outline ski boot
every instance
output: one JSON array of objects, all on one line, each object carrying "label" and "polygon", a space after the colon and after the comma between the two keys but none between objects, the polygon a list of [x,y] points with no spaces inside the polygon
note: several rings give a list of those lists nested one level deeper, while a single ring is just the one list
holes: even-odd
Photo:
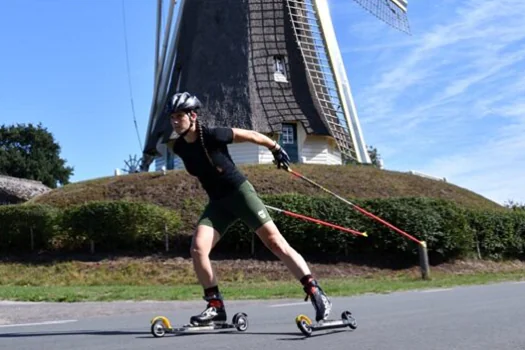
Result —
[{"label": "ski boot", "polygon": [[190,324],[194,326],[203,326],[223,324],[227,322],[227,316],[224,305],[222,297],[220,294],[210,296],[205,296],[204,300],[208,301],[207,307],[201,314],[190,317]]},{"label": "ski boot", "polygon": [[316,312],[316,322],[323,321],[327,319],[330,313],[332,308],[332,304],[331,302],[319,285],[316,280],[313,280],[306,285],[305,284],[304,290],[306,293],[305,301],[307,301],[309,297]]},{"label": "ski boot", "polygon": [[354,330],[357,328],[357,324],[350,311],[344,311],[341,315],[341,320],[328,320],[332,307],[332,303],[315,280],[312,280],[305,285],[304,290],[307,295],[305,299],[306,302],[309,297],[316,312],[315,324],[308,316],[302,314],[297,316],[295,321],[297,326],[304,335],[308,337],[315,331],[341,328],[348,327]]}]

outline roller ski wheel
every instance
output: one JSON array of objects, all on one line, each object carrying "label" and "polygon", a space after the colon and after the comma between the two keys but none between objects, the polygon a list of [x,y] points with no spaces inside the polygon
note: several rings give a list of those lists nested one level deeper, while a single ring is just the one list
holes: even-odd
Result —
[{"label": "roller ski wheel", "polygon": [[355,319],[349,311],[344,311],[341,315],[341,320],[327,320],[314,323],[310,318],[305,315],[301,315],[297,316],[295,320],[297,326],[302,333],[305,337],[310,337],[314,331],[344,328],[348,327],[354,331],[357,327],[357,323]]},{"label": "roller ski wheel", "polygon": [[312,321],[305,315],[300,315],[296,317],[296,324],[300,331],[307,337],[311,336],[312,332],[313,332],[312,325]]},{"label": "roller ski wheel", "polygon": [[350,328],[354,330],[357,328],[357,323],[355,319],[349,311],[344,311],[341,316],[341,318],[348,326]]},{"label": "roller ski wheel", "polygon": [[248,328],[248,316],[244,313],[236,313],[232,319],[232,323],[214,323],[207,325],[199,325],[199,326],[188,324],[178,327],[172,326],[168,318],[162,316],[158,316],[152,319],[150,329],[153,336],[157,338],[163,337],[167,334],[178,334],[194,332],[232,329],[234,328],[242,332],[246,331]]},{"label": "roller ski wheel", "polygon": [[244,313],[238,313],[233,316],[232,321],[232,325],[234,325],[237,330],[243,332],[247,330],[248,328],[248,319],[246,314]]},{"label": "roller ski wheel", "polygon": [[153,336],[158,338],[163,337],[166,333],[169,328],[170,330],[170,323],[168,319],[164,317],[160,316],[154,318],[151,322],[151,332]]}]

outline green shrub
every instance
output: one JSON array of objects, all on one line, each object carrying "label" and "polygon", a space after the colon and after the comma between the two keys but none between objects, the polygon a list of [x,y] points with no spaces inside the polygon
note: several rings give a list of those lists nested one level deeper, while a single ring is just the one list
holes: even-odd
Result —
[{"label": "green shrub", "polygon": [[71,242],[80,243],[88,241],[94,241],[97,250],[134,250],[139,251],[157,249],[163,247],[166,229],[171,238],[177,235],[181,223],[179,215],[171,210],[151,204],[125,201],[95,201],[86,204],[73,206],[64,211],[62,222],[62,229],[67,231]]},{"label": "green shrub", "polygon": [[[31,251],[32,243],[35,250],[47,250],[50,246],[50,241],[57,231],[56,223],[59,217],[59,210],[47,205],[5,205],[0,207],[0,250],[4,252],[27,252]],[[31,231],[33,236],[33,242],[31,242]]]},{"label": "green shrub", "polygon": [[474,238],[478,245],[481,257],[497,260],[508,258],[521,258],[525,257],[525,211],[517,210],[510,210],[506,212],[486,210],[487,211],[475,210],[470,210],[469,217],[469,223],[474,231]]},{"label": "green shrub", "polygon": [[[426,198],[398,198],[394,199],[366,200],[362,201],[360,206],[366,208],[367,211],[389,223],[416,239],[427,243],[429,254],[436,258],[443,259],[457,258],[467,255],[472,248],[472,232],[470,228],[464,211],[454,203],[445,201]],[[370,234],[370,245],[375,251],[397,255],[401,254],[414,256],[418,254],[418,245],[408,237],[367,216],[367,228]]]},{"label": "green shrub", "polygon": [[[475,253],[476,246],[475,237],[481,240],[482,250],[486,257],[497,258],[501,256],[517,258],[523,256],[525,231],[525,214],[519,211],[481,211],[477,212],[463,208],[449,201],[426,198],[390,198],[386,199],[362,200],[352,201],[357,205],[370,213],[391,224],[416,239],[427,243],[429,254],[432,262],[471,256]],[[311,197],[300,195],[261,196],[266,204],[282,209],[312,217],[359,231],[368,233],[368,238],[358,237],[351,234],[314,223],[272,212],[272,216],[279,229],[288,241],[295,249],[304,254],[321,255],[334,255],[369,254],[375,256],[386,255],[417,262],[418,244],[402,234],[334,198],[328,197]],[[252,234],[244,223],[238,222],[233,225],[217,248],[221,251],[233,253],[245,253],[251,250]],[[257,251],[267,248],[256,242]]]},{"label": "green shrub", "polygon": [[[187,254],[191,240],[189,232],[193,232],[196,219],[206,204],[198,200],[188,199],[179,210],[183,217],[178,212],[151,204],[125,201],[96,201],[68,207],[63,211],[44,205],[16,205],[0,206],[0,251],[30,251],[32,230],[35,250],[52,249],[65,251],[85,248],[90,241],[95,243],[96,251],[164,251],[165,228],[169,234],[170,250]],[[355,204],[419,240],[426,241],[431,262],[464,257],[479,253],[482,258],[497,259],[520,259],[525,257],[525,210],[503,210],[467,209],[449,201],[425,198],[387,198],[383,199],[354,200]],[[268,205],[368,233],[366,238],[269,210],[276,224],[289,243],[302,254],[321,257],[360,256],[367,255],[373,259],[384,256],[395,258],[397,262],[417,263],[418,245],[408,238],[335,198],[289,194],[285,195],[261,195],[262,200]],[[237,221],[230,229],[214,250],[232,257],[249,255],[252,250],[252,239],[255,239],[255,255],[269,254],[268,250],[243,222]]]}]

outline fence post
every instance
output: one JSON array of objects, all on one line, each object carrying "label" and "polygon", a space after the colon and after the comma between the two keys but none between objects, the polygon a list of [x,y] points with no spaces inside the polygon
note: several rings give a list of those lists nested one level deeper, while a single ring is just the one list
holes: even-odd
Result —
[{"label": "fence post", "polygon": [[251,243],[251,256],[254,257],[255,255],[255,234],[256,233],[252,232]]},{"label": "fence post", "polygon": [[423,280],[429,280],[430,278],[430,271],[428,255],[427,247],[426,242],[422,241],[421,242],[418,247],[419,249],[419,254],[421,271]]},{"label": "fence post", "polygon": [[30,237],[31,251],[35,250],[34,249],[34,237],[33,228],[31,225],[30,230]]},{"label": "fence post", "polygon": [[169,243],[168,230],[166,222],[164,226],[165,234],[165,251],[168,252],[169,250]]}]

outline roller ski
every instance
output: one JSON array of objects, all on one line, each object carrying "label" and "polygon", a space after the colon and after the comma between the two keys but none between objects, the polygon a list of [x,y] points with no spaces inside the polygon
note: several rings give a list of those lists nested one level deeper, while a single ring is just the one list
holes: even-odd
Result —
[{"label": "roller ski", "polygon": [[297,316],[295,320],[297,326],[302,333],[307,337],[311,336],[314,331],[343,328],[348,327],[352,329],[357,329],[357,323],[350,311],[344,311],[341,315],[341,319],[337,320],[332,320],[328,319],[332,306],[331,302],[329,299],[314,279],[303,288],[307,294],[305,301],[307,301],[309,297],[316,312],[315,324],[308,316],[302,314]]},{"label": "roller ski", "polygon": [[219,330],[231,329],[235,328],[239,331],[246,331],[248,328],[248,321],[246,313],[237,313],[233,316],[231,324],[227,322],[227,317],[222,300],[222,298],[219,294],[218,296],[208,297],[203,298],[208,301],[207,308],[199,315],[192,316],[189,323],[179,327],[173,327],[170,322],[169,319],[163,316],[157,316],[151,320],[151,332],[154,337],[162,337],[166,334],[177,334],[202,331]]},{"label": "roller ski", "polygon": [[168,318],[162,316],[158,316],[152,319],[151,324],[151,332],[153,336],[159,338],[164,336],[167,334],[179,334],[203,331],[220,330],[231,329],[235,328],[239,331],[246,331],[248,328],[248,321],[246,313],[238,313],[233,316],[232,323],[223,322],[225,323],[211,323],[207,325],[195,325],[190,323],[179,327],[172,326]]}]

